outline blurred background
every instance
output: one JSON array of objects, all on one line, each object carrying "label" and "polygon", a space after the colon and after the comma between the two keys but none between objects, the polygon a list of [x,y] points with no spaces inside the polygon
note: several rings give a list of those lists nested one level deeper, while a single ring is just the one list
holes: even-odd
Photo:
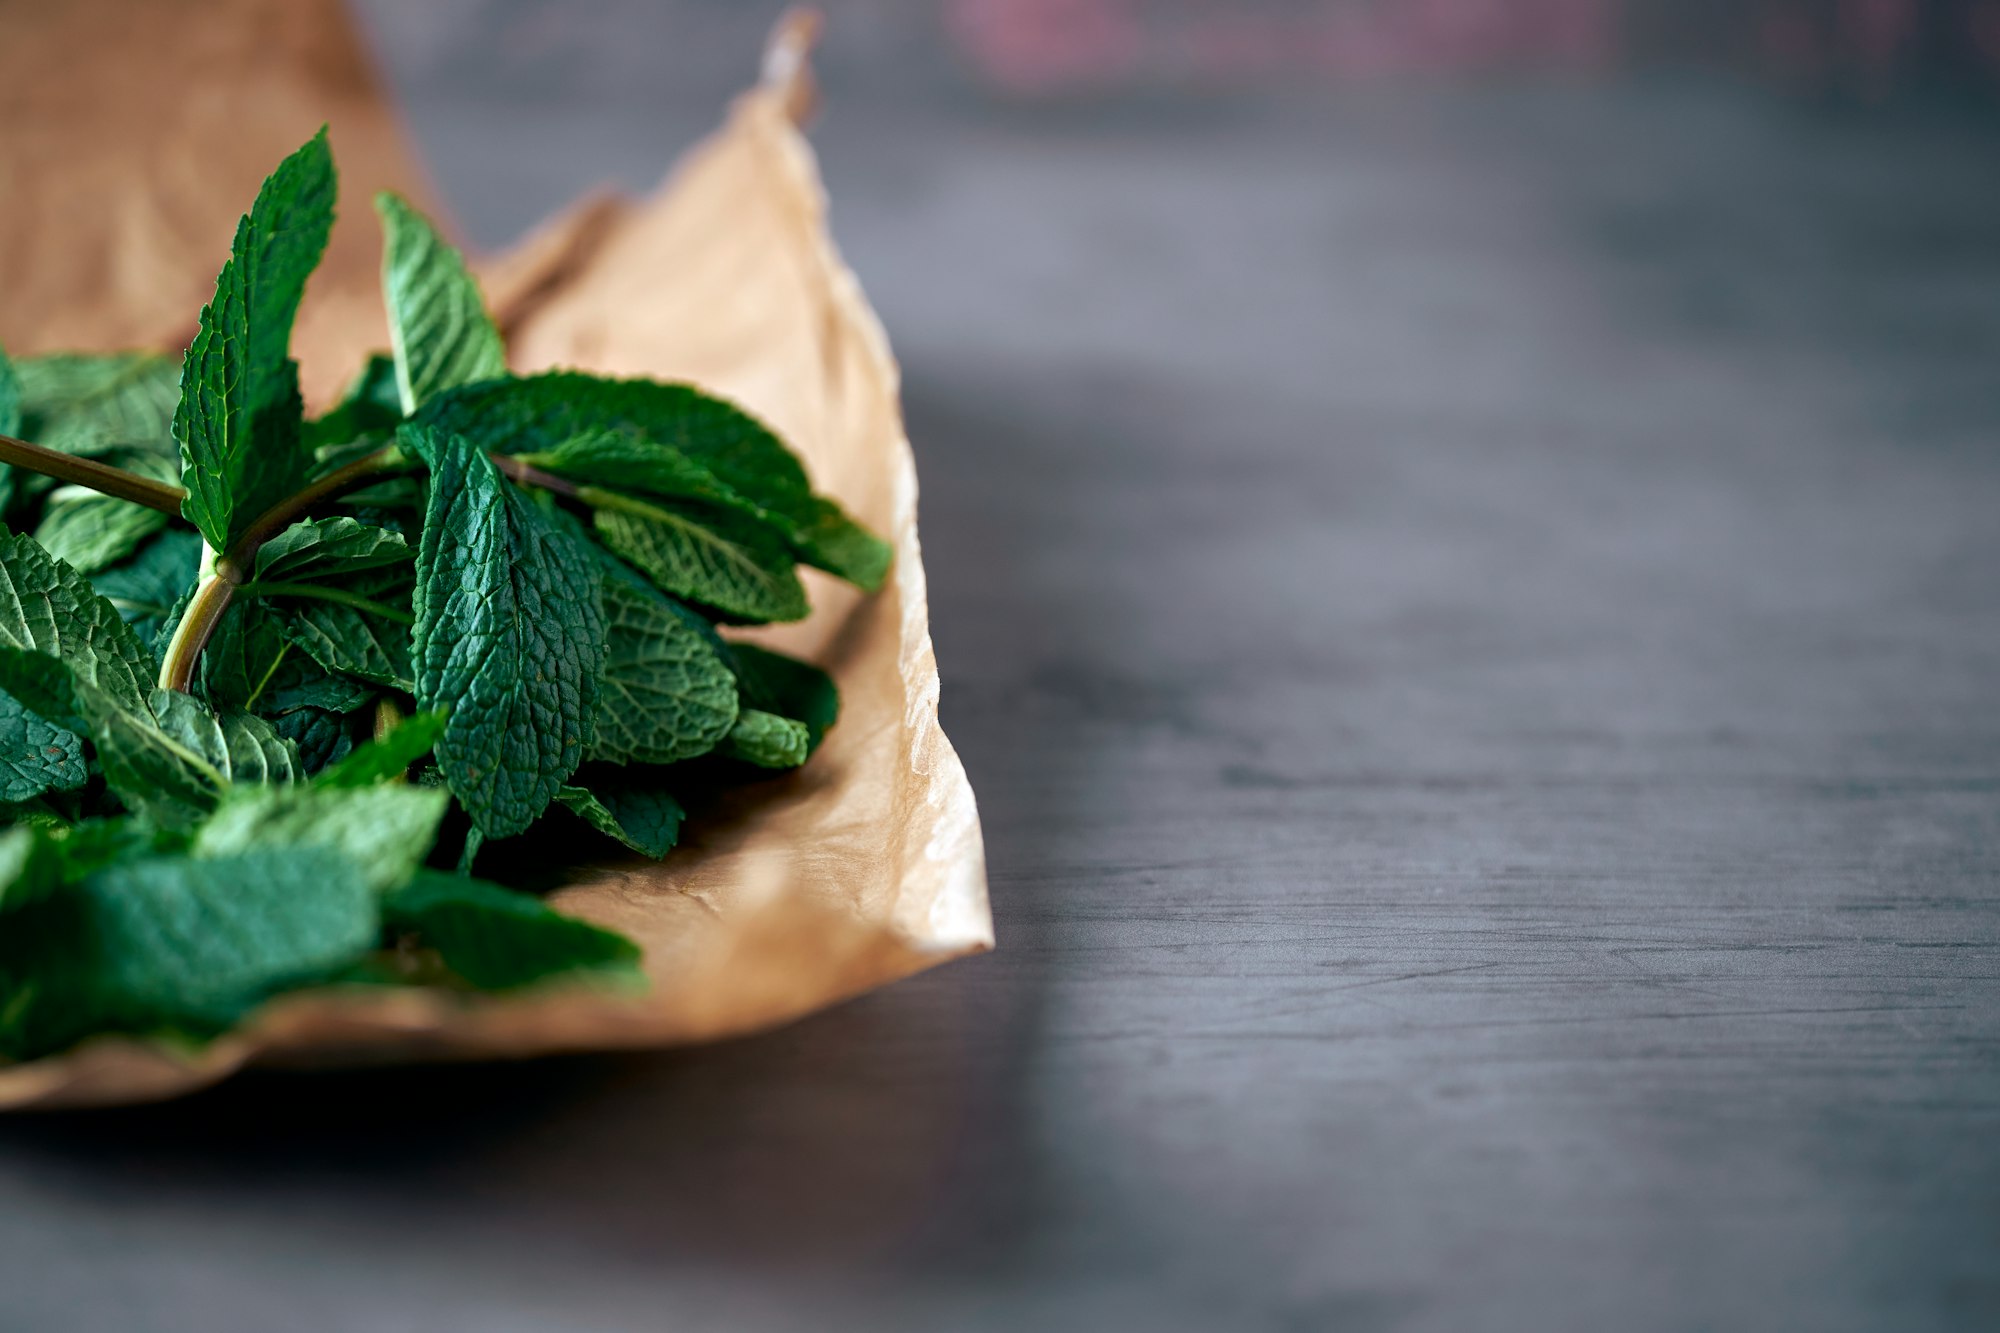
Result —
[{"label": "blurred background", "polygon": [[[766,1037],[693,1052],[335,1079],[265,1073],[172,1108],[0,1125],[0,1232],[20,1328],[416,1329],[1909,1330],[2000,1328],[2000,192],[2000,0],[834,0],[818,60],[832,225],[902,358],[947,725],[982,805],[1000,948]],[[354,0],[376,55],[466,236],[495,248],[593,185],[649,189],[750,78],[777,5],[736,0]]]}]

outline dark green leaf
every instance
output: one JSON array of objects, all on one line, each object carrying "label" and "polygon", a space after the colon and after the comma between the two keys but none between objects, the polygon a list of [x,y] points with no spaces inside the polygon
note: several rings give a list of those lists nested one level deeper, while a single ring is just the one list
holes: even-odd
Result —
[{"label": "dark green leaf", "polygon": [[380,784],[368,786],[298,786],[287,788],[236,788],[229,793],[195,836],[191,854],[204,858],[228,857],[259,849],[327,848],[340,852],[360,868],[371,890],[382,893],[408,880],[429,853],[450,800],[449,793],[402,784]]},{"label": "dark green leaf", "polygon": [[0,1044],[16,1059],[48,1054],[96,1032],[170,1033],[201,1037],[223,1029],[271,994],[351,964],[370,951],[378,938],[380,909],[363,871],[335,850],[296,846],[209,860],[154,856],[106,865],[73,888],[9,916],[9,929],[0,940],[0,975],[5,977],[5,999],[0,1004]]},{"label": "dark green leaf", "polygon": [[302,771],[308,774],[317,773],[350,757],[356,747],[354,737],[356,722],[352,716],[320,708],[306,706],[285,711],[269,719],[273,730],[297,748]]},{"label": "dark green leaf", "polygon": [[416,554],[402,535],[343,516],[305,521],[289,527],[261,547],[255,561],[254,578],[259,581],[297,582],[319,580],[380,567],[389,567],[412,562]]},{"label": "dark green leaf", "polygon": [[142,643],[153,642],[182,597],[192,590],[198,575],[202,544],[198,534],[184,530],[165,532],[123,565],[92,575],[90,581],[98,594],[109,600]]},{"label": "dark green leaf", "polygon": [[584,785],[565,786],[558,792],[558,801],[595,830],[652,859],[664,857],[676,843],[686,811],[660,783],[657,774],[646,770],[628,771],[592,769]]},{"label": "dark green leaf", "polygon": [[302,414],[296,365],[288,355],[291,331],[306,280],[320,259],[331,227],[337,183],[324,129],[269,176],[236,233],[231,256],[218,277],[214,300],[202,310],[199,330],[184,360],[181,397],[173,427],[183,455],[184,512],[214,550],[227,550],[257,516],[303,485],[312,461],[301,439]]},{"label": "dark green leaf", "polygon": [[29,800],[51,790],[72,790],[83,786],[88,776],[80,737],[74,731],[49,721],[27,709],[11,695],[0,693],[0,801],[14,803]]},{"label": "dark green leaf", "polygon": [[522,832],[542,812],[581,760],[591,739],[604,654],[597,561],[568,530],[552,522],[465,439],[405,431],[404,439],[430,464],[433,476],[417,566],[415,642],[419,707],[452,709],[435,752],[452,788],[483,833],[496,838]]},{"label": "dark green leaf", "polygon": [[429,221],[397,195],[385,192],[375,198],[384,233],[383,288],[389,319],[401,405],[408,413],[440,391],[506,374],[502,337],[485,310],[477,285],[458,252],[443,241]]},{"label": "dark green leaf", "polygon": [[734,722],[737,709],[736,688],[728,665],[703,632],[699,618],[670,602],[629,571],[607,561],[602,590],[605,643],[601,701],[590,757],[614,763],[666,764],[696,757],[712,749]]},{"label": "dark green leaf", "polygon": [[394,359],[380,353],[372,355],[338,407],[304,426],[303,441],[325,471],[331,461],[328,451],[358,444],[353,457],[390,442],[402,416]]},{"label": "dark green leaf", "polygon": [[490,990],[512,989],[578,970],[604,970],[631,975],[641,955],[637,946],[622,936],[556,912],[537,898],[462,876],[425,871],[384,899],[383,912],[391,928],[415,933],[420,942],[436,950],[448,967],[475,987]]},{"label": "dark green leaf", "polygon": [[402,777],[415,762],[431,751],[444,732],[448,719],[446,711],[438,710],[414,714],[377,739],[356,749],[352,755],[321,773],[315,780],[315,786],[338,788],[360,787]]},{"label": "dark green leaf", "polygon": [[750,643],[731,643],[727,648],[740,683],[742,706],[801,721],[808,727],[811,747],[816,748],[826,732],[837,720],[840,705],[838,690],[830,676],[816,666]]},{"label": "dark green leaf", "polygon": [[768,428],[737,406],[684,385],[644,380],[619,380],[561,371],[473,385],[436,396],[414,418],[420,425],[467,436],[484,449],[509,454],[546,454],[579,436],[616,429],[636,433],[673,449],[703,467],[737,496],[783,521],[796,557],[873,590],[890,562],[888,548],[812,489],[801,464]]},{"label": "dark green leaf", "polygon": [[37,826],[19,825],[0,832],[0,914],[10,913],[44,900],[58,892],[64,883],[63,860],[53,831]]},{"label": "dark green leaf", "polygon": [[[373,569],[324,585],[327,590],[313,596],[269,595],[263,599],[278,619],[285,636],[329,670],[412,693],[415,687],[412,652],[411,603],[414,573],[407,565]],[[340,595],[360,600],[354,603],[326,600]]]},{"label": "dark green leaf", "polygon": [[794,768],[803,764],[810,754],[810,733],[805,723],[764,712],[746,709],[740,713],[737,722],[718,750],[717,754],[763,768],[780,769]]},{"label": "dark green leaf", "polygon": [[0,645],[50,654],[60,659],[81,680],[94,685],[122,707],[143,708],[152,688],[154,657],[109,601],[100,596],[77,571],[54,559],[30,537],[0,533]]}]

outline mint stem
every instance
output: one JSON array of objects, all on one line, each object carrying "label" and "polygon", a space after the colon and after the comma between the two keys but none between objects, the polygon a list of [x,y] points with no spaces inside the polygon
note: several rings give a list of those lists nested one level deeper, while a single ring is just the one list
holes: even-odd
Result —
[{"label": "mint stem", "polygon": [[136,503],[178,517],[185,493],[180,487],[88,459],[77,457],[0,433],[0,462]]}]

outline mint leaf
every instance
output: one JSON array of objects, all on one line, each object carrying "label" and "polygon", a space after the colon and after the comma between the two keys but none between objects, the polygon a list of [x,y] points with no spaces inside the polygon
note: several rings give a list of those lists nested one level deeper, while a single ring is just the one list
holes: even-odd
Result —
[{"label": "mint leaf", "polygon": [[166,532],[139,551],[128,563],[90,576],[90,582],[98,594],[109,601],[143,644],[154,641],[183,596],[190,592],[198,576],[202,543],[197,533],[182,530]]},{"label": "mint leaf", "polygon": [[372,892],[384,892],[407,881],[430,851],[451,798],[447,792],[397,784],[344,787],[237,788],[229,793],[196,835],[190,853],[199,858],[229,857],[259,849],[325,848],[339,852],[359,868]]},{"label": "mint leaf", "polygon": [[840,705],[837,687],[826,671],[803,661],[753,644],[737,642],[728,645],[728,652],[740,685],[742,706],[800,721],[808,727],[810,746],[816,749],[825,733],[837,720]]},{"label": "mint leaf", "polygon": [[304,776],[296,748],[277,734],[268,721],[239,710],[212,711],[192,696],[158,689],[144,713],[105,708],[85,694],[84,707],[107,781],[133,810],[172,830],[190,827],[211,811],[232,785],[239,783],[290,783]]},{"label": "mint leaf", "polygon": [[101,355],[52,355],[16,361],[22,411],[19,432],[47,447],[80,456],[96,456],[117,446],[142,446],[149,452],[171,457],[173,449],[172,422],[180,396],[180,366],[174,359],[146,351]]},{"label": "mint leaf", "polygon": [[449,706],[452,714],[436,749],[439,766],[478,827],[491,838],[521,833],[545,809],[590,744],[604,654],[597,562],[568,531],[552,522],[463,437],[405,430],[403,438],[433,469],[417,566],[415,645],[418,706],[427,709]]},{"label": "mint leaf", "polygon": [[95,686],[122,707],[142,708],[153,687],[154,657],[112,605],[72,568],[54,559],[30,537],[0,533],[0,646],[50,654],[62,661],[81,680]]},{"label": "mint leaf", "polygon": [[415,933],[420,942],[436,950],[446,965],[471,985],[486,990],[514,989],[580,969],[633,973],[641,955],[637,946],[622,936],[556,912],[537,898],[463,876],[423,870],[408,884],[390,894],[383,902],[384,917],[391,928]]},{"label": "mint leaf", "polygon": [[354,752],[357,721],[353,716],[314,707],[306,706],[285,711],[269,718],[273,731],[282,738],[291,742],[297,750],[302,771],[310,775],[344,760]]},{"label": "mint leaf", "polygon": [[270,718],[305,706],[342,714],[370,702],[378,693],[373,687],[328,671],[287,638],[285,623],[273,609],[254,600],[238,600],[228,609],[200,662],[204,694],[213,706],[246,709]]},{"label": "mint leaf", "polygon": [[356,749],[350,756],[319,774],[314,781],[314,786],[336,788],[360,787],[403,777],[412,764],[430,752],[444,732],[449,714],[440,710],[414,714],[385,735]]},{"label": "mint leaf", "polygon": [[52,897],[64,885],[63,860],[54,837],[47,829],[28,825],[19,825],[0,832],[0,914],[9,913]]},{"label": "mint leaf", "polygon": [[80,487],[63,487],[54,493],[33,536],[47,551],[88,577],[128,559],[169,524],[169,517],[157,510]]},{"label": "mint leaf", "polygon": [[95,1032],[174,1033],[202,1037],[224,1029],[272,993],[347,966],[374,948],[381,912],[364,873],[344,856],[323,847],[296,847],[207,860],[153,856],[104,866],[70,889],[8,916],[8,929],[0,938],[0,1049],[18,1059],[51,1053]]},{"label": "mint leaf", "polygon": [[[287,637],[326,669],[411,693],[416,689],[412,655],[412,613],[404,609],[410,606],[413,587],[411,570],[401,566],[366,571],[331,585],[333,592],[316,597],[272,595],[265,599]],[[345,595],[359,600],[355,603],[324,600],[327,595]]]},{"label": "mint leaf", "polygon": [[200,328],[186,355],[174,429],[183,457],[184,515],[201,531],[210,548],[223,552],[269,507],[299,489],[309,473],[310,458],[301,441],[302,410],[296,365],[287,354],[292,328],[307,279],[323,253],[332,223],[337,182],[324,128],[268,177],[249,213],[239,223],[230,257],[218,277],[214,299],[201,313]]},{"label": "mint leaf", "polygon": [[32,712],[9,694],[0,693],[0,801],[15,803],[30,800],[52,790],[69,791],[83,786],[88,776],[80,737],[73,731],[50,722]]},{"label": "mint leaf", "polygon": [[596,430],[571,438],[550,451],[520,455],[522,461],[565,478],[630,494],[705,502],[783,526],[781,522],[722,482],[714,473],[679,450],[626,429]]},{"label": "mint leaf", "polygon": [[642,773],[626,774],[611,770],[593,770],[583,785],[567,785],[558,791],[557,801],[597,831],[656,861],[666,855],[676,843],[686,810],[655,778]]},{"label": "mint leaf", "polygon": [[607,548],[642,570],[661,590],[712,609],[727,620],[754,623],[801,620],[811,608],[794,568],[794,559],[783,539],[761,523],[726,510],[711,510],[697,518],[653,502],[633,499],[585,488],[584,500],[595,505],[592,522]]},{"label": "mint leaf", "polygon": [[745,709],[739,715],[736,723],[717,751],[720,755],[760,767],[775,769],[795,768],[803,764],[810,754],[810,731],[804,723],[757,710]]},{"label": "mint leaf", "polygon": [[673,449],[703,467],[737,496],[783,522],[796,557],[871,590],[879,586],[889,562],[889,548],[848,517],[830,500],[814,494],[801,463],[770,430],[741,408],[683,384],[601,378],[576,372],[551,372],[468,386],[436,396],[413,418],[419,426],[466,435],[484,450],[509,454],[547,454],[576,437],[603,431],[628,430]]},{"label": "mint leaf", "polygon": [[416,553],[401,534],[345,516],[317,519],[294,524],[265,543],[259,550],[253,567],[256,581],[297,582],[320,580],[381,567],[391,567],[412,562]]},{"label": "mint leaf", "polygon": [[461,255],[441,238],[429,221],[396,194],[385,192],[375,198],[384,233],[383,289],[388,312],[402,410],[411,412],[439,391],[504,375],[507,369],[501,335],[488,315],[477,286]]},{"label": "mint leaf", "polygon": [[11,361],[6,354],[4,348],[0,348],[0,434],[20,435],[22,423],[22,398],[20,382]]},{"label": "mint leaf", "polygon": [[737,694],[729,666],[704,634],[698,617],[674,605],[630,572],[606,560],[601,597],[605,632],[601,700],[590,758],[616,763],[667,764],[705,754],[727,733],[737,714]]},{"label": "mint leaf", "polygon": [[372,355],[338,407],[305,425],[303,439],[307,448],[315,453],[323,467],[328,461],[327,451],[343,446],[355,446],[356,456],[390,441],[403,415],[398,391],[396,365],[391,357],[379,354]]}]

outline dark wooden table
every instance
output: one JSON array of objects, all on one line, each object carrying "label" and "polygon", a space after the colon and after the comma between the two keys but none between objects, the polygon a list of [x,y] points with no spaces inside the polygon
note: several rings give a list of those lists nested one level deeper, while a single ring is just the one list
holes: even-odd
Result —
[{"label": "dark wooden table", "polygon": [[[919,69],[859,19],[830,42],[823,147],[839,232],[905,359],[947,722],[980,793],[1001,949],[767,1037],[697,1052],[350,1077],[259,1075],[171,1108],[0,1123],[0,1328],[30,1330],[934,1330],[1982,1329],[2000,1316],[2000,130],[1987,113],[1922,104],[1840,108],[1714,79],[1465,84],[1351,93],[1008,106]],[[745,71],[763,15],[684,5],[678,46],[635,4],[588,7],[560,23],[459,55],[452,8],[417,14],[370,0],[385,58],[472,234],[495,242],[596,178],[649,182]]]}]

